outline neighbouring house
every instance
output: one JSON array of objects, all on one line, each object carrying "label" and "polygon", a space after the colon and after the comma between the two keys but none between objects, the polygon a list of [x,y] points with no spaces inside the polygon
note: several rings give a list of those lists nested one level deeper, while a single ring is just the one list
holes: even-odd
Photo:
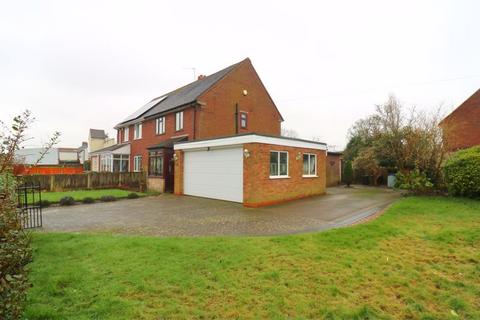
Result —
[{"label": "neighbouring house", "polygon": [[27,148],[19,149],[15,154],[17,164],[15,168],[15,174],[19,175],[34,174],[68,174],[83,173],[83,167],[81,163],[81,156],[84,151],[83,146],[79,148],[51,148],[45,153],[45,148]]},{"label": "neighbouring house", "polygon": [[105,131],[100,129],[90,129],[89,131],[88,144],[88,153],[114,145],[115,145],[116,142],[114,138],[109,138]]},{"label": "neighbouring house", "polygon": [[480,145],[480,89],[479,89],[445,118],[441,121],[440,126],[442,129],[444,134],[444,138],[449,151],[455,151],[461,149],[468,148],[473,146]]},{"label": "neighbouring house", "polygon": [[343,156],[343,152],[327,151],[326,168],[326,181],[327,187],[337,186],[342,182]]},{"label": "neighbouring house", "polygon": [[258,207],[325,193],[326,187],[326,144],[313,141],[259,134],[248,133],[226,137],[195,141],[182,142],[174,144],[175,154],[175,194],[197,196],[243,203],[247,207]]}]

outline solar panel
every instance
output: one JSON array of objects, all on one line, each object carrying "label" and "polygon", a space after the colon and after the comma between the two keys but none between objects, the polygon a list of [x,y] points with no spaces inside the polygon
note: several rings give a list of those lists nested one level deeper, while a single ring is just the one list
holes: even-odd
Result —
[{"label": "solar panel", "polygon": [[132,114],[130,115],[121,122],[122,123],[136,119],[142,115],[154,106],[162,101],[168,97],[168,95],[164,95],[164,96],[159,97],[152,100],[136,111]]}]

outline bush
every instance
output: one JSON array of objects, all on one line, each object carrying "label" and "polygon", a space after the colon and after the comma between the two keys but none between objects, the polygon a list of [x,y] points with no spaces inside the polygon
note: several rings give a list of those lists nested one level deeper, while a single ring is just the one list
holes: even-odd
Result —
[{"label": "bush", "polygon": [[73,197],[69,196],[64,196],[66,197],[61,198],[59,202],[61,206],[67,206],[74,205],[75,203],[75,201]]},{"label": "bush", "polygon": [[104,195],[106,196],[102,196],[100,199],[101,201],[106,202],[110,202],[118,200],[116,198],[116,197],[109,195]]},{"label": "bush", "polygon": [[434,185],[426,175],[425,173],[421,172],[417,169],[416,169],[404,174],[399,171],[396,175],[396,180],[395,187],[407,190],[414,194],[425,194],[430,193],[433,189]]},{"label": "bush", "polygon": [[352,162],[350,161],[346,161],[345,164],[343,175],[344,182],[346,183],[349,188],[350,186],[353,181],[353,171]]},{"label": "bush", "polygon": [[129,193],[127,196],[128,199],[135,199],[139,198],[139,195],[136,193]]},{"label": "bush", "polygon": [[82,201],[82,203],[86,204],[90,204],[95,202],[95,200],[91,197],[85,197]]},{"label": "bush", "polygon": [[38,202],[38,205],[43,208],[45,207],[49,207],[51,204],[52,203],[48,200],[42,200]]},{"label": "bush", "polygon": [[447,160],[443,167],[444,174],[449,193],[453,195],[470,197],[473,198],[480,198],[480,147],[474,147],[468,149],[462,150],[455,153],[451,158]]}]

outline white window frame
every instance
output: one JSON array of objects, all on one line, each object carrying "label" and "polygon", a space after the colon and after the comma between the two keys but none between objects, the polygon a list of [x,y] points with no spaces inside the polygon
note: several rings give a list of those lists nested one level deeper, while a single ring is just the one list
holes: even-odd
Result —
[{"label": "white window frame", "polygon": [[141,172],[141,166],[142,168],[141,162],[142,164],[142,157],[141,155],[138,155],[134,156],[134,172]]},{"label": "white window frame", "polygon": [[[317,166],[318,164],[317,159],[317,155],[312,153],[303,153],[302,158],[302,177],[318,177],[317,172]],[[315,157],[314,158],[315,164],[315,170],[314,174],[304,174],[303,169],[303,164],[304,166],[303,160],[304,162],[303,156],[307,155],[308,157],[308,167],[310,172],[310,166],[311,156]]]},{"label": "white window frame", "polygon": [[130,141],[129,140],[129,127],[125,127],[123,130],[124,137],[123,141],[126,142]]},{"label": "white window frame", "polygon": [[165,134],[165,116],[161,116],[163,117],[156,118],[156,134]]},{"label": "white window frame", "polygon": [[[289,173],[289,153],[288,151],[270,150],[269,156],[274,152],[278,154],[277,160],[278,170],[278,175],[271,175],[270,166],[270,156],[269,159],[269,178],[272,179],[279,179],[290,178]],[[280,155],[281,153],[285,153],[287,156],[287,171],[286,175],[281,175],[280,172]]]},{"label": "white window frame", "polygon": [[134,140],[137,140],[142,138],[142,131],[143,127],[142,123],[138,123],[134,125]]},{"label": "white window frame", "polygon": [[183,130],[184,126],[184,116],[183,111],[180,111],[175,113],[175,127],[176,131],[178,131]]}]

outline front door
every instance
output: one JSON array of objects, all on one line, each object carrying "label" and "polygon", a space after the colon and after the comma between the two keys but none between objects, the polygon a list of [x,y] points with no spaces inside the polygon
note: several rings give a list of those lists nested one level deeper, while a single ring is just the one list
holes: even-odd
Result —
[{"label": "front door", "polygon": [[164,177],[165,175],[165,192],[173,192],[174,190],[174,168],[173,153],[171,152],[165,152],[164,154],[165,172]]}]

